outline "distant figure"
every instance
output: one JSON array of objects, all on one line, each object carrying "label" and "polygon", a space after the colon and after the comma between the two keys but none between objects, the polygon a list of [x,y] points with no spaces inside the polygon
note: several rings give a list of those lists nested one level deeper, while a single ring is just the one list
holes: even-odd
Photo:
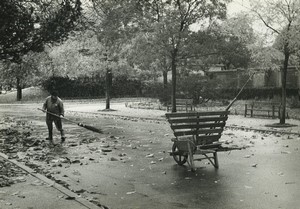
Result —
[{"label": "distant figure", "polygon": [[60,131],[61,137],[61,143],[64,143],[66,138],[64,134],[64,131],[62,127],[62,123],[61,118],[65,117],[64,116],[64,108],[62,100],[58,97],[58,93],[57,91],[53,91],[49,94],[51,94],[51,96],[47,97],[45,102],[43,105],[43,110],[47,113],[46,116],[46,122],[48,129],[48,135],[49,133],[47,140],[49,140],[52,144],[53,142],[53,121],[58,131]]}]

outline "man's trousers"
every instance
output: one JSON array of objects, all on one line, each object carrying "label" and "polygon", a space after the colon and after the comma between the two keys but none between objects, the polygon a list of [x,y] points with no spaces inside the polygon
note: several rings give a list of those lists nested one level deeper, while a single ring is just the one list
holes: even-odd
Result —
[{"label": "man's trousers", "polygon": [[64,131],[62,127],[62,123],[61,118],[56,117],[49,114],[47,114],[46,119],[46,123],[48,128],[49,140],[52,140],[53,138],[53,123],[54,123],[58,131],[60,131],[61,137],[61,138],[65,138]]}]

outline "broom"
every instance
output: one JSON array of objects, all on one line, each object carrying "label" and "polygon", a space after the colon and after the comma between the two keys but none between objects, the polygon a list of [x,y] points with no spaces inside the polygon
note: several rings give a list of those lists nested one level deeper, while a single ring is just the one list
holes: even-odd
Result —
[{"label": "broom", "polygon": [[[86,128],[88,130],[99,133],[103,133],[104,132],[100,129],[96,128],[92,126],[86,125],[82,123],[79,123],[75,121],[73,121],[69,119],[63,117],[62,119],[63,119],[70,122],[74,124],[76,124],[81,127]],[[59,118],[61,118],[60,116],[45,110],[38,108],[37,109],[49,114]]]},{"label": "broom", "polygon": [[226,108],[225,110],[228,111],[235,101],[236,101],[238,97],[241,93],[247,84],[252,78],[254,76],[255,72],[251,75],[250,76],[246,82],[240,90],[236,96],[230,103]]}]

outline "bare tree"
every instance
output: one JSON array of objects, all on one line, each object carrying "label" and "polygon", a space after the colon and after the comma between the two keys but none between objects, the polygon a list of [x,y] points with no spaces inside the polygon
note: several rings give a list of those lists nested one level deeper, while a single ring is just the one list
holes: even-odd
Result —
[{"label": "bare tree", "polygon": [[286,89],[287,71],[290,57],[296,50],[300,46],[299,42],[300,38],[299,39],[300,7],[300,0],[272,0],[258,1],[256,0],[251,2],[252,4],[251,9],[263,23],[267,28],[277,35],[276,42],[275,46],[284,54],[284,58],[281,69],[281,75],[282,93],[281,100],[282,106],[280,116],[280,124],[285,124],[286,116]]}]

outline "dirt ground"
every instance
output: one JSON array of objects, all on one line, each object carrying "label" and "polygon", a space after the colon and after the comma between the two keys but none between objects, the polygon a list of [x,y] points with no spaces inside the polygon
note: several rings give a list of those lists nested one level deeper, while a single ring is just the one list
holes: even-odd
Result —
[{"label": "dirt ground", "polygon": [[[124,109],[124,104],[116,104],[111,106],[117,111],[111,112],[98,111],[101,107],[97,107],[93,104],[66,103],[67,117],[73,120],[94,126],[103,130],[103,134],[95,133],[73,124],[65,121],[64,126],[66,131],[67,141],[63,146],[52,146],[44,140],[47,136],[44,114],[36,109],[40,104],[36,104],[0,105],[0,129],[5,131],[1,136],[0,152],[7,154],[11,159],[15,159],[81,196],[95,203],[100,203],[108,208],[122,209],[126,208],[175,208],[224,208],[228,209],[249,208],[283,208],[296,209],[300,207],[300,189],[298,160],[300,159],[299,147],[300,139],[299,134],[283,134],[279,132],[244,130],[237,127],[259,127],[268,122],[262,119],[246,119],[239,116],[230,116],[228,120],[232,127],[225,130],[221,140],[228,145],[235,145],[247,147],[243,150],[219,153],[220,168],[217,170],[206,161],[196,162],[197,172],[191,172],[188,166],[178,166],[168,152],[171,148],[172,131],[163,117],[164,112],[159,112],[155,116],[151,115],[151,110],[144,111]],[[55,131],[55,142],[59,143],[59,133]],[[300,130],[294,127],[290,132],[296,132]]]}]

